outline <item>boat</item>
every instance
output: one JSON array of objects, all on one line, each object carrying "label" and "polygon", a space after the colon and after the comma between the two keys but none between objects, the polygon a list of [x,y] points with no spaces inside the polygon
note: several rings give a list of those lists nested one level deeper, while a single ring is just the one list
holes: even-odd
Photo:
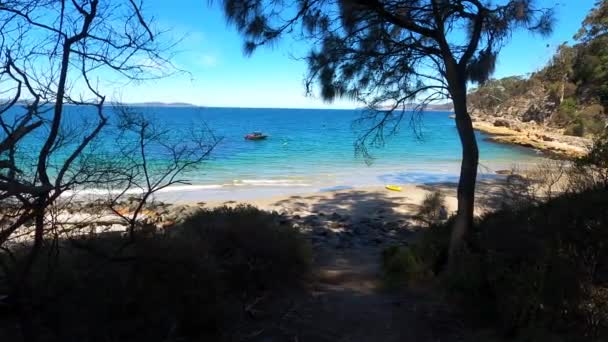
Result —
[{"label": "boat", "polygon": [[393,191],[402,191],[402,187],[395,185],[385,185],[386,189]]},{"label": "boat", "polygon": [[262,140],[267,138],[269,136],[264,134],[261,132],[257,132],[257,131],[246,135],[245,136],[244,138],[247,140]]}]

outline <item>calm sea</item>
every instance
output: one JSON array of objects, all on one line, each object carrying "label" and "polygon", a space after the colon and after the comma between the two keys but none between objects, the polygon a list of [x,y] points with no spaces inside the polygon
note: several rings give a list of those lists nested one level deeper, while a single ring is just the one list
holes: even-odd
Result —
[{"label": "calm sea", "polygon": [[[273,193],[317,191],[387,184],[427,183],[457,180],[461,151],[454,120],[449,117],[449,112],[426,112],[413,130],[409,123],[409,117],[405,117],[399,131],[394,135],[386,139],[384,146],[369,150],[374,160],[369,165],[364,158],[355,154],[354,142],[367,123],[352,125],[361,115],[361,111],[355,110],[208,108],[173,107],[143,107],[138,109],[151,118],[160,126],[170,130],[175,140],[183,136],[194,126],[206,123],[222,141],[213,152],[210,159],[197,170],[186,175],[193,185],[174,188],[184,191],[204,192],[213,197],[242,197],[255,196],[262,192]],[[490,177],[495,170],[534,163],[541,157],[532,150],[488,142],[484,134],[477,133],[480,148],[481,176]],[[268,139],[260,141],[249,141],[244,139],[244,135],[253,131],[261,131],[269,135]],[[70,117],[75,118],[86,115],[69,108]],[[99,143],[110,145],[114,142],[108,139]]]}]

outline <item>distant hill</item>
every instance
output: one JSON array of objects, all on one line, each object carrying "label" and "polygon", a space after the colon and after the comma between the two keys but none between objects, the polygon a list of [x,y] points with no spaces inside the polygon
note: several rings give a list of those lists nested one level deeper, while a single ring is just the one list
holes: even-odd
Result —
[{"label": "distant hill", "polygon": [[426,106],[425,109],[427,111],[453,111],[453,104],[451,103],[446,103],[442,104],[431,104]]},{"label": "distant hill", "polygon": [[[194,104],[179,102],[172,102],[168,103],[160,102],[143,102],[139,103],[122,103],[127,106],[140,107],[200,107]],[[30,102],[26,100],[20,100],[16,102],[16,105],[21,106],[27,105]],[[3,98],[0,102],[0,106],[9,103],[9,100]],[[65,105],[72,105],[69,103],[65,103]]]},{"label": "distant hill", "polygon": [[172,102],[168,103],[160,102],[143,102],[139,103],[130,103],[126,104],[129,106],[146,107],[200,107],[198,106],[193,104],[180,102]]},{"label": "distant hill", "polygon": [[[453,111],[453,104],[449,102],[448,103],[438,104],[429,104],[425,105],[423,110],[426,111],[445,111],[449,112]],[[419,109],[417,104],[412,104],[410,105],[406,105],[404,109],[409,110]],[[380,108],[383,110],[387,110],[391,108],[390,106],[385,106]]]}]

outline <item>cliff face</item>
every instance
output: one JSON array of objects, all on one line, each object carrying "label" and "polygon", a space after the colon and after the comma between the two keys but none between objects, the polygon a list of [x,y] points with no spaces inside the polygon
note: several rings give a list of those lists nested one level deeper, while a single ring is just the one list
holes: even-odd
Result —
[{"label": "cliff face", "polygon": [[[529,87],[529,89],[520,95],[513,95],[506,93],[498,95],[486,93],[479,89],[480,94],[474,93],[469,97],[469,103],[471,114],[476,117],[500,118],[522,122],[528,122],[540,124],[550,124],[551,118],[556,111],[557,105],[551,99],[546,89],[540,84],[536,84]],[[486,96],[502,96],[496,100],[497,103],[484,104],[480,98]]]}]

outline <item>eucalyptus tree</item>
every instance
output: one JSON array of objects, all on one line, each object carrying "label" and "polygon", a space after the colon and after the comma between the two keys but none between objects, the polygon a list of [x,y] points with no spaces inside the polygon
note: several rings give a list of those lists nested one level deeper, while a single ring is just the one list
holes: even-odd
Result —
[{"label": "eucalyptus tree", "polygon": [[350,98],[367,104],[373,119],[372,129],[360,138],[361,145],[377,143],[385,132],[394,132],[404,114],[413,103],[422,104],[448,98],[453,102],[457,128],[462,146],[462,159],[458,189],[458,211],[450,246],[450,256],[460,247],[474,217],[474,196],[479,154],[471,118],[467,110],[467,88],[470,83],[484,83],[494,71],[497,55],[515,30],[522,29],[544,35],[552,33],[553,10],[537,8],[533,0],[490,1],[485,0],[222,0],[223,8],[228,21],[236,27],[244,39],[244,52],[249,55],[262,45],[270,45],[287,34],[308,42],[311,46],[306,58],[308,66],[306,82],[308,92],[317,84],[322,99],[329,101],[339,98]]}]

